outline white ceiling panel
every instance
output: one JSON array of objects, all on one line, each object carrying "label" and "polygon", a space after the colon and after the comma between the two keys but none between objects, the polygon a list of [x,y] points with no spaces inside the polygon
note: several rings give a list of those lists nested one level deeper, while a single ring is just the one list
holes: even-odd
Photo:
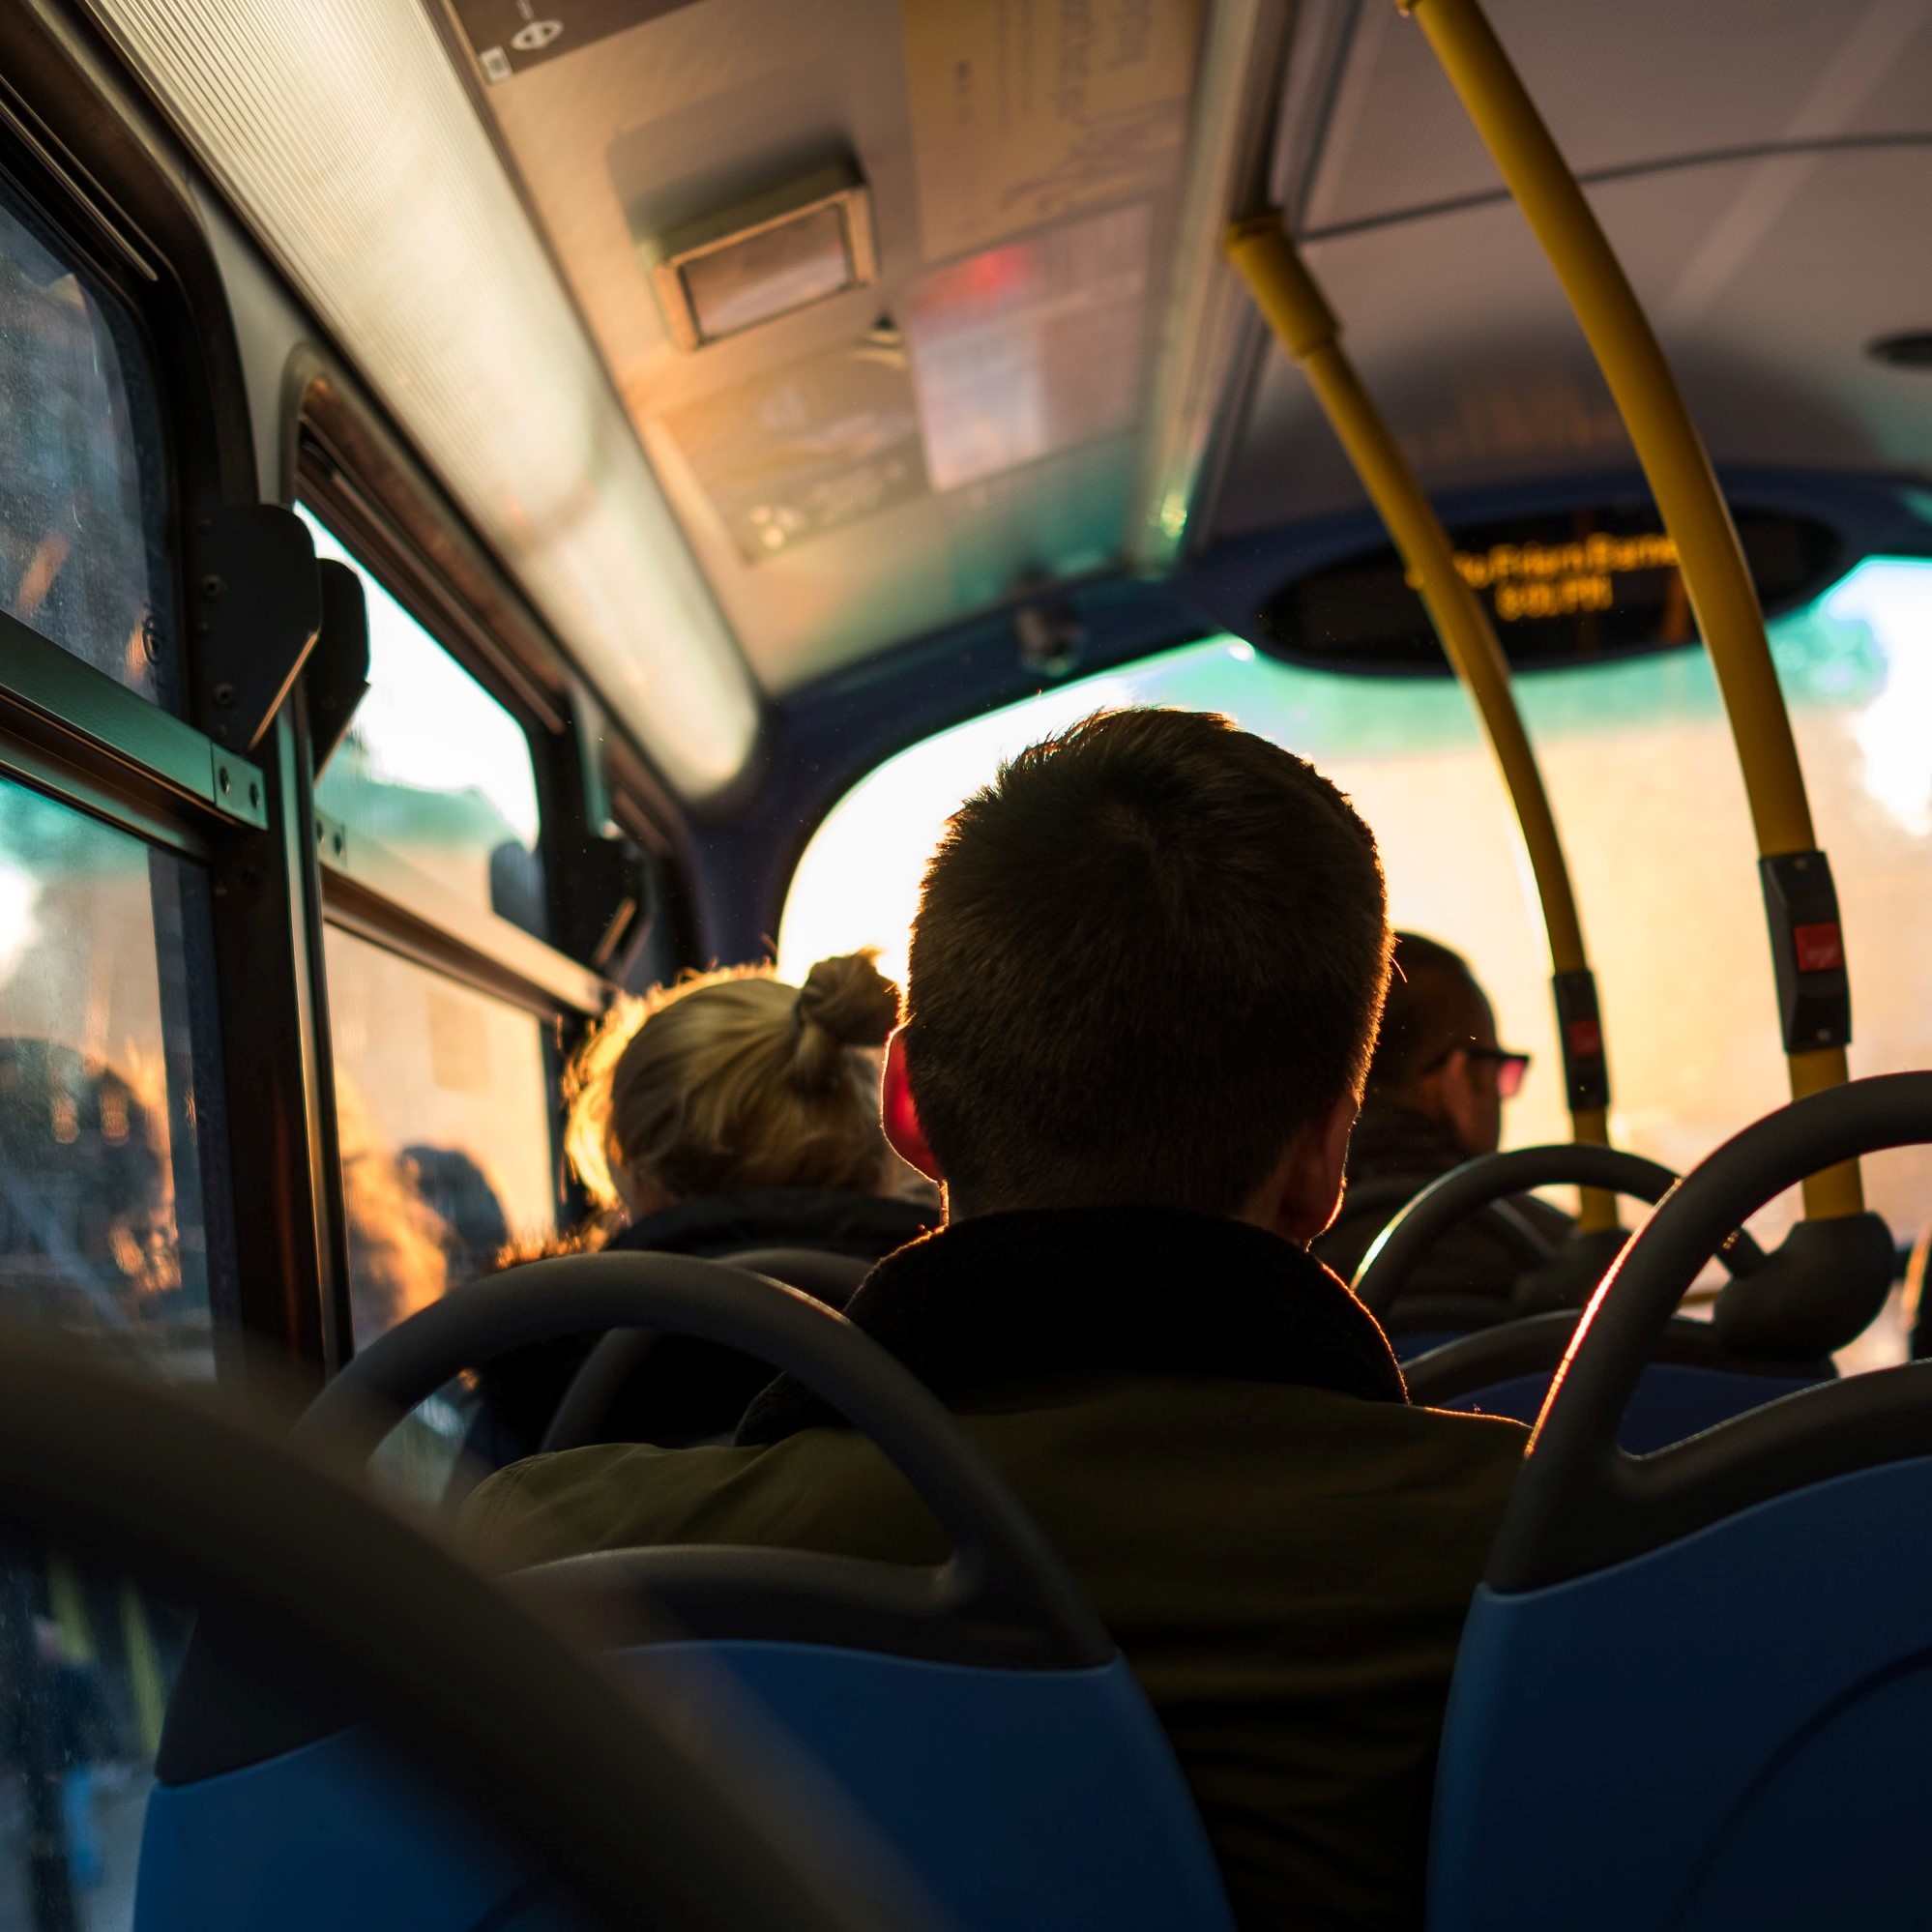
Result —
[{"label": "white ceiling panel", "polygon": [[[1862,352],[1875,336],[1932,325],[1932,257],[1913,241],[1932,201],[1932,146],[1808,156],[1794,181],[1786,158],[1698,166],[1599,185],[1591,197],[1639,293],[1653,310],[1694,416],[1716,460],[1886,471],[1932,469],[1932,374],[1879,366]],[[1313,242],[1308,258],[1343,324],[1345,341],[1427,483],[1438,489],[1627,465],[1634,457],[1568,307],[1513,205],[1494,202]],[[1295,368],[1272,352],[1219,504],[1218,529],[1247,530],[1361,502],[1359,491]],[[1713,266],[1712,241],[1771,194],[1778,200],[1775,220],[1736,235]]]},{"label": "white ceiling panel", "polygon": [[[1925,0],[1491,0],[1488,15],[1572,166],[1582,173],[1774,142],[1830,140],[1869,133],[1932,133],[1932,6]],[[1301,229],[1308,235],[1498,189],[1497,177],[1419,29],[1387,0],[1360,0],[1340,70],[1314,108],[1325,120],[1315,163],[1290,198]]]},{"label": "white ceiling panel", "polygon": [[[1149,317],[1165,292],[1199,0],[1095,8],[1089,45],[1061,12],[1005,0],[923,8],[912,72],[933,139],[921,182],[900,0],[699,0],[484,88],[506,142],[699,562],[762,685],[780,692],[863,654],[1010,596],[1026,583],[1100,569],[1120,555],[1134,470]],[[870,185],[880,262],[878,282],[692,354],[672,345],[636,255],[632,234],[673,226],[848,155]],[[1133,221],[1140,266],[1076,343],[1080,290],[1050,289],[1008,306],[1018,318],[999,342],[1001,420],[999,475],[928,447],[922,467],[904,463],[899,410],[886,383],[839,385],[837,362],[902,322],[926,443],[936,378],[918,360],[947,342],[948,424],[955,429],[967,337],[947,328],[922,284],[939,261],[984,262],[988,278],[1016,265],[957,249],[1078,232],[1098,218]],[[797,457],[763,503],[747,457],[761,411],[771,414],[775,460]],[[1096,354],[1132,359],[1098,402]],[[1030,424],[1022,394],[1034,378],[1056,391]],[[953,66],[972,71],[972,100],[951,101]],[[1005,50],[1030,35],[1041,59],[1029,66]],[[1079,102],[1054,104],[1068,86],[1088,90]],[[1032,341],[1040,368],[1017,367]]]}]

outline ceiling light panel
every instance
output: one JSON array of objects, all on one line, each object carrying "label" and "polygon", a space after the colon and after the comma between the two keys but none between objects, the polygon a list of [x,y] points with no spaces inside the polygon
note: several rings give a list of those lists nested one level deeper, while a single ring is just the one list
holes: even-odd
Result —
[{"label": "ceiling light panel", "polygon": [[720,791],[744,769],[757,727],[757,697],[746,667],[424,8],[395,0],[332,0],[326,9],[295,8],[270,0],[94,0],[99,14],[237,207],[671,781],[691,798]]}]

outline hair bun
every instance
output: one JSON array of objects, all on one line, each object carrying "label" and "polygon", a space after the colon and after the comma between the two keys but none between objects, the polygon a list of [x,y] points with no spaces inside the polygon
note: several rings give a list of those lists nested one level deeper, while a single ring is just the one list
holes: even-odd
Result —
[{"label": "hair bun", "polygon": [[875,969],[876,952],[866,951],[821,960],[812,966],[796,1003],[803,1022],[822,1026],[843,1045],[882,1046],[898,1021],[899,996],[897,987]]},{"label": "hair bun", "polygon": [[882,1046],[899,1019],[899,989],[876,970],[874,951],[866,951],[824,959],[813,965],[795,1003],[801,1035],[794,1060],[794,1079],[802,1086],[815,1089],[829,1084],[835,1074],[841,1050],[853,1046]]}]

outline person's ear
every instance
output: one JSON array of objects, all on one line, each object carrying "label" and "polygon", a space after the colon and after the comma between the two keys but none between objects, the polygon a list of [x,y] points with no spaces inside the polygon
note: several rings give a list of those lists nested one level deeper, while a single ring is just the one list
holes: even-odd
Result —
[{"label": "person's ear", "polygon": [[881,1122],[887,1140],[898,1156],[935,1184],[943,1184],[945,1178],[922,1134],[914,1105],[906,1061],[904,1028],[894,1030],[887,1043],[881,1073]]},{"label": "person's ear", "polygon": [[1359,1102],[1354,1095],[1346,1092],[1313,1127],[1306,1178],[1305,1215],[1310,1224],[1306,1233],[1294,1235],[1291,1239],[1311,1240],[1328,1230],[1337,1216],[1344,1197],[1347,1156],[1351,1134],[1359,1113]]},{"label": "person's ear", "polygon": [[1303,1245],[1327,1230],[1339,1212],[1343,1196],[1348,1142],[1359,1109],[1355,1095],[1345,1093],[1325,1112],[1300,1131],[1285,1150],[1268,1183],[1241,1216]]}]

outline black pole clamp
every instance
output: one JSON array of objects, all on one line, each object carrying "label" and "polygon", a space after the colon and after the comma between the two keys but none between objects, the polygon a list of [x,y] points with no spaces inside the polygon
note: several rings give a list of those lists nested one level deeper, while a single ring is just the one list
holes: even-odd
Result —
[{"label": "black pole clamp", "polygon": [[1610,1099],[1610,1085],[1595,977],[1588,967],[1554,975],[1552,981],[1563,1058],[1567,1105],[1573,1112],[1607,1109]]},{"label": "black pole clamp", "polygon": [[1838,903],[1828,859],[1820,850],[1763,857],[1760,869],[1771,939],[1783,1042],[1787,1054],[1846,1045],[1852,1039],[1849,984]]}]

